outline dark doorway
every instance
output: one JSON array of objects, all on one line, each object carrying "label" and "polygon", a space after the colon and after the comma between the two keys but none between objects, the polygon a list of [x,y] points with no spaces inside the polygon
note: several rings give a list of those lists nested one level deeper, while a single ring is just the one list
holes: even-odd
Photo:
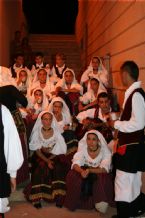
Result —
[{"label": "dark doorway", "polygon": [[75,28],[75,22],[78,11],[78,0],[23,0],[23,10],[27,20],[29,31],[30,33],[45,34],[74,34]]}]

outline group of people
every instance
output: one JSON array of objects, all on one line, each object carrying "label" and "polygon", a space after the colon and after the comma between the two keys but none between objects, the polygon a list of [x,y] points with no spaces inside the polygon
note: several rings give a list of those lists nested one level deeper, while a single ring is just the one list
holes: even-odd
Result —
[{"label": "group of people", "polygon": [[[93,57],[88,68],[82,75],[80,83],[76,80],[76,76],[74,71],[66,66],[64,54],[56,53],[56,64],[50,69],[50,65],[44,62],[44,56],[40,52],[35,55],[35,62],[32,66],[31,69],[24,65],[24,60],[20,53],[15,60],[15,64],[9,68],[0,67],[0,103],[2,104],[0,117],[1,123],[0,137],[1,143],[0,161],[2,164],[0,174],[8,176],[6,186],[0,178],[0,188],[7,191],[3,194],[0,190],[0,212],[4,213],[9,210],[7,198],[10,193],[10,180],[13,190],[16,186],[16,180],[18,185],[29,179],[29,182],[24,189],[24,194],[27,200],[31,202],[37,209],[43,207],[43,201],[50,202],[55,202],[57,207],[65,207],[72,211],[78,208],[85,209],[90,209],[95,208],[98,212],[102,214],[106,213],[109,205],[117,207],[117,218],[127,218],[137,216],[144,213],[145,209],[145,196],[141,191],[141,174],[145,169],[144,157],[145,155],[144,134],[145,118],[145,94],[138,79],[139,75],[139,69],[137,65],[134,61],[127,61],[122,64],[120,71],[123,84],[126,88],[125,97],[122,111],[114,112],[112,107],[108,90],[109,77],[108,73],[99,57]],[[6,107],[9,109],[13,117],[18,131],[17,138],[11,135],[13,131],[11,127],[12,117],[4,115],[9,113]],[[11,158],[17,154],[16,162]],[[28,168],[28,158],[31,164],[31,168]],[[12,149],[13,141],[17,141]],[[9,141],[9,137],[12,137],[12,141]],[[13,178],[16,178],[14,183]],[[11,121],[4,121],[8,119]]]}]

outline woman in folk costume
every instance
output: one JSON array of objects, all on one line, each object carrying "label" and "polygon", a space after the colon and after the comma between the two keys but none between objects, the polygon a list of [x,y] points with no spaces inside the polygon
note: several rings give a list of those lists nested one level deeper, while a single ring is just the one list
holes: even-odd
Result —
[{"label": "woman in folk costume", "polygon": [[28,89],[29,89],[31,85],[31,81],[29,76],[27,70],[24,69],[26,68],[21,68],[23,69],[20,69],[17,75],[17,79],[16,81],[17,87],[20,92],[26,96],[27,96]]},{"label": "woman in folk costume", "polygon": [[[24,182],[29,179],[28,160],[28,152],[27,143],[26,130],[24,122],[21,115],[19,111],[18,104],[22,106],[22,107],[26,107],[28,102],[26,98],[15,86],[11,85],[14,79],[9,76],[9,69],[4,67],[0,67],[0,102],[7,107],[10,111],[13,117],[19,134],[21,141],[24,159],[23,165],[21,167],[18,171],[17,176],[17,184],[23,183]],[[7,81],[6,79],[7,77]]]},{"label": "woman in folk costume", "polygon": [[114,204],[113,199],[113,183],[112,178],[110,173],[111,163],[111,153],[108,148],[105,140],[101,133],[95,130],[89,130],[85,135],[80,141],[77,153],[74,156],[72,162],[72,170],[68,174],[66,180],[66,184],[67,192],[65,201],[65,205],[69,210],[74,210],[78,208],[87,209],[91,209],[95,207],[98,212],[104,213],[106,212],[109,204]]},{"label": "woman in folk costume", "polygon": [[68,169],[70,169],[71,161],[73,156],[77,149],[78,143],[78,141],[73,130],[72,129],[72,120],[69,109],[65,102],[64,101],[61,97],[55,97],[51,102],[48,107],[48,111],[52,113],[53,113],[54,117],[55,117],[58,124],[59,129],[61,133],[65,140],[67,147],[67,152],[65,156],[62,156],[64,163],[65,161],[67,165],[68,163]]},{"label": "woman in folk costume", "polygon": [[38,88],[36,88],[33,92],[31,97],[28,100],[29,104],[28,102],[28,111],[30,108],[31,114],[37,115],[36,116],[36,118],[34,115],[34,119],[37,119],[38,116],[40,112],[41,112],[47,109],[48,105],[48,103],[49,103],[47,98],[43,90]]},{"label": "woman in folk costume", "polygon": [[28,140],[31,133],[32,129],[39,114],[40,113],[48,108],[48,100],[42,89],[36,88],[33,92],[32,96],[28,98],[28,105],[26,109],[25,108],[21,108],[20,111],[25,121],[27,129],[27,134]]},{"label": "woman in folk costume", "polygon": [[102,87],[98,79],[94,78],[91,78],[90,81],[90,88],[84,95],[80,97],[79,110],[80,111],[82,111],[87,110],[87,109],[96,107],[97,103],[97,100],[98,94],[102,93],[104,89],[102,89]]},{"label": "woman in folk costume", "polygon": [[36,74],[32,83],[32,85],[29,91],[29,95],[31,96],[33,92],[34,89],[38,88],[43,90],[47,97],[49,101],[51,100],[54,89],[54,87],[53,82],[52,84],[49,80],[49,77],[48,72],[44,69],[42,68],[38,70]]},{"label": "woman in folk costume", "polygon": [[66,169],[65,164],[59,159],[59,155],[66,154],[67,147],[65,142],[60,132],[56,122],[55,118],[52,114],[47,111],[42,111],[44,112],[40,113],[32,131],[29,146],[31,151],[34,151],[32,158],[32,169],[31,184],[26,188],[24,192],[27,199],[31,201],[36,208],[41,208],[41,200],[52,202],[56,202],[56,205],[59,206],[63,200],[66,193],[65,185]]},{"label": "woman in folk costume", "polygon": [[63,76],[63,78],[57,83],[55,87],[56,89],[55,91],[57,96],[58,96],[62,97],[68,106],[70,110],[71,115],[75,115],[77,113],[78,109],[78,100],[80,95],[82,95],[83,91],[83,90],[82,86],[78,83],[75,77],[75,74],[73,70],[68,68],[64,71]]},{"label": "woman in folk costume", "polygon": [[90,88],[89,80],[92,78],[97,78],[100,82],[101,88],[102,86],[103,91],[105,91],[105,87],[109,86],[108,85],[108,79],[109,81],[108,74],[108,73],[103,64],[101,58],[97,56],[98,57],[93,57],[88,68],[83,74],[81,78],[81,84],[84,84],[87,89],[91,89]]},{"label": "woman in folk costume", "polygon": [[15,191],[16,187],[16,177],[17,171],[21,166],[23,162],[23,157],[20,139],[13,119],[10,112],[5,106],[0,104],[0,217],[4,218],[4,213],[8,212],[11,209],[8,205],[8,198],[10,195],[11,191]]}]

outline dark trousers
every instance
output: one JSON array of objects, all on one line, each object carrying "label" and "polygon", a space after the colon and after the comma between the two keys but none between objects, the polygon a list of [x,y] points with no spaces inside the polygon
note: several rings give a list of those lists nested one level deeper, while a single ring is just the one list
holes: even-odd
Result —
[{"label": "dark trousers", "polygon": [[145,194],[141,193],[140,194],[134,201],[133,201],[129,203],[128,202],[118,201],[117,204],[117,212],[118,218],[127,218],[131,217],[138,216],[142,215],[145,211]]}]

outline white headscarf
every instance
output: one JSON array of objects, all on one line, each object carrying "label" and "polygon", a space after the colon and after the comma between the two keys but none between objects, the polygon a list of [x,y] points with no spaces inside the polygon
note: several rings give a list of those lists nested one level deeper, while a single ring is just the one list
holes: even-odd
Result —
[{"label": "white headscarf", "polygon": [[58,88],[56,87],[60,87],[65,88],[66,86],[66,84],[65,77],[64,77],[66,72],[69,71],[73,74],[73,80],[71,84],[71,87],[74,88],[78,89],[80,92],[80,94],[83,94],[83,87],[77,82],[74,71],[72,69],[68,68],[65,68],[67,69],[63,72],[63,76],[61,80],[57,83],[55,87]]},{"label": "white headscarf", "polygon": [[[81,161],[82,157],[82,154],[88,154],[87,147],[88,149],[87,140],[87,135],[92,133],[96,135],[98,137],[99,141],[99,145],[101,149],[100,150],[100,154],[102,153],[101,161],[100,162],[98,166],[101,168],[105,168],[107,172],[109,172],[111,165],[111,156],[112,156],[110,151],[107,145],[107,143],[102,134],[96,130],[91,130],[87,132],[86,133],[83,138],[79,141],[78,151],[77,152],[74,156],[73,158],[73,162],[72,166],[73,168],[73,165],[79,163]],[[84,155],[83,156],[83,161],[84,159]],[[89,158],[90,160],[90,155]],[[80,158],[81,156],[81,159]]]},{"label": "white headscarf", "polygon": [[[25,71],[27,74],[26,85],[27,89],[31,84],[31,80],[27,70],[24,68],[20,68],[17,73],[17,82],[19,79],[21,71]],[[21,86],[22,84],[21,82],[17,87]]]},{"label": "white headscarf", "polygon": [[37,82],[39,80],[38,77],[38,72],[42,70],[46,71],[47,75],[46,80],[47,83],[49,80],[49,75],[50,69],[42,68],[38,68],[40,69],[36,69],[35,71],[34,80],[33,78],[33,83]]},{"label": "white headscarf", "polygon": [[104,137],[99,131],[95,130],[89,130],[91,131],[87,131],[84,136],[79,142],[78,146],[78,150],[86,149],[87,147],[87,135],[91,133],[95,134],[98,138],[100,143],[100,146],[106,150],[108,150],[110,152],[108,148],[107,143]]},{"label": "white headscarf", "polygon": [[35,98],[34,93],[39,90],[42,92],[43,96],[42,107],[41,105],[42,110],[46,110],[48,106],[48,99],[45,94],[43,90],[38,88],[36,88],[35,90],[34,88],[32,95],[29,99],[30,99],[30,104],[34,105],[37,104]]},{"label": "white headscarf", "polygon": [[61,154],[65,154],[67,149],[66,143],[65,142],[58,128],[56,120],[52,113],[50,113],[53,117],[51,126],[53,129],[53,135],[52,137],[48,139],[44,139],[42,135],[41,130],[43,125],[42,124],[41,118],[45,113],[49,113],[48,111],[44,111],[40,113],[33,128],[30,138],[30,142],[29,144],[30,150],[34,150],[41,149],[43,147],[49,147],[50,145],[54,145],[50,153],[57,155]]},{"label": "white headscarf", "polygon": [[6,68],[7,67],[0,66],[0,87],[3,86],[12,85],[16,87],[16,83],[14,77],[13,79],[11,73],[10,69]]},{"label": "white headscarf", "polygon": [[102,71],[105,70],[106,72],[106,69],[103,64],[102,59],[98,56],[93,56],[88,67],[89,70],[90,68],[91,72],[93,70],[93,66],[92,61],[95,57],[96,58],[99,60],[99,64],[98,71]]},{"label": "white headscarf", "polygon": [[[96,56],[92,57],[92,58],[88,67],[86,71],[82,74],[81,79],[81,83],[83,83],[89,79],[92,78],[96,78],[102,83],[102,87],[104,84],[107,88],[108,84],[108,73],[105,67],[102,62],[101,58],[97,56]],[[92,62],[93,58],[97,58],[99,61],[98,73],[96,74],[93,73],[93,69]],[[88,85],[88,91],[90,87]]]},{"label": "white headscarf", "polygon": [[55,99],[54,97],[48,107],[48,111],[52,113],[53,113],[53,104],[56,102],[61,102],[63,106],[62,109],[62,114],[64,121],[65,119],[66,124],[70,124],[71,122],[71,117],[69,109],[64,100],[60,97],[55,97]]}]

